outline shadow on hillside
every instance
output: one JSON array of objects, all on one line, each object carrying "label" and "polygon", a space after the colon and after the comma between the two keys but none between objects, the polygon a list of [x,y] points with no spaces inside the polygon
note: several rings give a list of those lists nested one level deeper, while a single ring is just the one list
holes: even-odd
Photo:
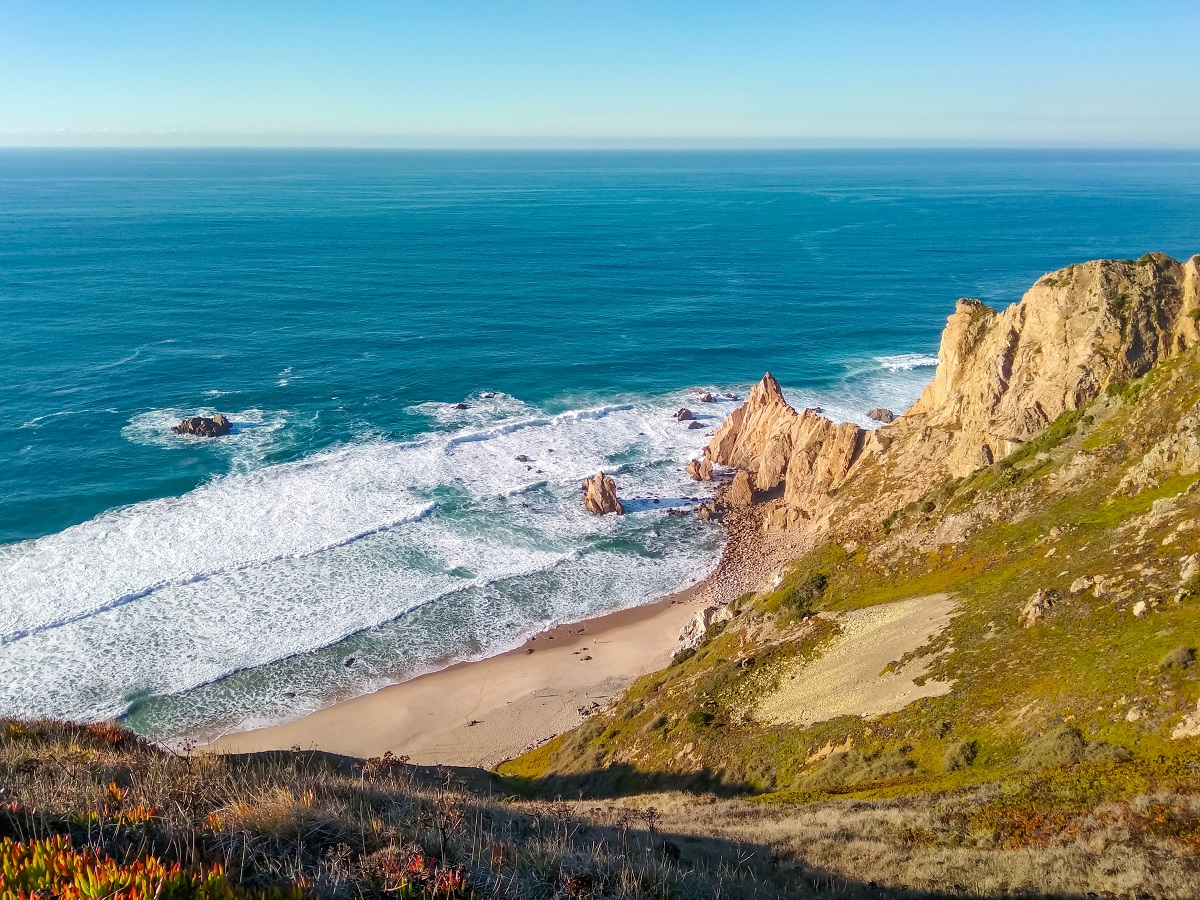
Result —
[{"label": "shadow on hillside", "polygon": [[714,795],[724,798],[748,795],[754,790],[745,783],[730,781],[706,769],[689,774],[646,772],[624,763],[616,763],[604,768],[578,773],[545,776],[540,778],[503,777],[501,782],[519,796],[546,799],[587,800],[610,799],[642,793],[668,791]]},{"label": "shadow on hillside", "polygon": [[[858,879],[820,866],[819,861],[758,841],[741,841],[722,835],[704,834],[716,824],[701,802],[694,808],[688,831],[663,828],[663,817],[648,805],[637,807],[618,802],[638,794],[669,791],[729,798],[745,797],[752,793],[748,785],[728,782],[706,770],[687,775],[639,772],[629,765],[620,764],[587,772],[534,779],[505,778],[479,768],[400,765],[395,772],[414,787],[445,788],[460,792],[470,810],[465,820],[487,823],[488,837],[508,846],[521,846],[535,858],[552,847],[558,879],[580,874],[592,880],[595,890],[605,894],[620,884],[616,897],[655,896],[669,884],[685,891],[679,896],[736,898],[846,898],[850,900],[901,900],[1010,897],[1014,893],[974,890],[967,884],[936,890],[886,886],[870,880],[872,858],[864,858]],[[302,779],[324,772],[358,781],[363,778],[364,760],[315,750],[311,751],[269,751],[232,757],[241,766],[269,776]],[[920,849],[897,840],[894,852],[906,861],[901,869],[914,868],[936,878],[937,860],[919,863]],[[1018,892],[1020,897],[1048,900],[1076,900],[1103,895],[1082,892]],[[983,852],[977,862],[981,875],[992,861]],[[381,788],[368,777],[363,786],[371,793]],[[855,834],[845,834],[844,841],[854,842]],[[886,861],[894,871],[897,858]]]}]

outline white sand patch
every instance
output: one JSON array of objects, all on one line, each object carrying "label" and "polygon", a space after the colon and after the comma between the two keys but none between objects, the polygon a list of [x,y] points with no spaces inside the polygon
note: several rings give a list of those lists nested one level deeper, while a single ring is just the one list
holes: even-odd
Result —
[{"label": "white sand patch", "polygon": [[933,662],[933,656],[915,658],[896,671],[880,674],[891,663],[924,646],[947,626],[957,606],[946,594],[937,594],[829,616],[836,622],[841,632],[826,645],[819,657],[784,675],[781,689],[761,701],[755,715],[762,722],[808,725],[844,715],[871,717],[898,710],[920,698],[943,696],[951,690],[951,683],[932,680],[917,684]]}]

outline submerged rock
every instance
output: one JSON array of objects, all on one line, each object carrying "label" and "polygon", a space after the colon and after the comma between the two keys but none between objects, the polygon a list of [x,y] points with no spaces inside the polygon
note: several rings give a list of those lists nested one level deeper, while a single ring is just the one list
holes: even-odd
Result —
[{"label": "submerged rock", "polygon": [[624,514],[624,508],[617,498],[615,481],[601,471],[594,476],[584,480],[582,484],[583,502],[586,509],[596,515],[604,515],[609,513]]},{"label": "submerged rock", "polygon": [[223,414],[217,414],[212,417],[195,416],[188,419],[181,420],[178,425],[172,427],[172,431],[177,434],[207,437],[215,437],[227,435],[231,430],[231,423]]}]

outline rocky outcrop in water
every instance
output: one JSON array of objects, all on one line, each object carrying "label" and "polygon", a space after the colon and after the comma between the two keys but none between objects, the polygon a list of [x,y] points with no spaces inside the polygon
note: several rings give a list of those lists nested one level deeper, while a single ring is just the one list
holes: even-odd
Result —
[{"label": "rocky outcrop in water", "polygon": [[692,421],[694,417],[693,413],[687,408],[680,408],[674,417],[680,422],[688,421]]},{"label": "rocky outcrop in water", "polygon": [[[712,461],[752,473],[757,492],[782,490],[782,501],[766,517],[767,526],[826,531],[836,518],[839,528],[874,527],[890,512],[923,495],[933,485],[1000,460],[1033,438],[1064,412],[1086,405],[1110,384],[1136,377],[1197,341],[1200,300],[1200,256],[1183,265],[1161,254],[1150,254],[1136,261],[1092,261],[1041,277],[1019,302],[999,312],[974,299],[959,300],[943,332],[936,375],[917,401],[901,418],[870,432],[851,424],[837,425],[811,409],[797,413],[784,399],[778,383],[768,372],[744,403],[720,425],[707,448]],[[1163,449],[1163,456],[1188,454],[1186,435]]]},{"label": "rocky outcrop in water", "polygon": [[889,424],[894,421],[895,417],[894,413],[890,409],[879,407],[869,410],[867,413],[868,418],[885,424]]},{"label": "rocky outcrop in water", "polygon": [[694,481],[711,481],[713,474],[713,466],[711,460],[706,456],[700,460],[692,460],[687,467],[687,473]]},{"label": "rocky outcrop in water", "polygon": [[624,509],[617,497],[615,481],[602,472],[598,472],[595,476],[585,479],[582,484],[583,503],[587,510],[596,515],[604,515],[609,513],[624,514]]},{"label": "rocky outcrop in water", "polygon": [[217,437],[229,434],[231,430],[231,423],[223,414],[217,414],[212,417],[197,416],[181,420],[178,425],[172,427],[172,431],[177,434],[205,437]]}]

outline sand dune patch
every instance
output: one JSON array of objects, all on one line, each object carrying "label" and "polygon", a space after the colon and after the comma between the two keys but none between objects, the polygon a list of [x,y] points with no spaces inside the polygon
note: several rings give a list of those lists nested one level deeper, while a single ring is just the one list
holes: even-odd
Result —
[{"label": "sand dune patch", "polygon": [[923,679],[936,654],[917,657],[892,670],[884,671],[892,664],[926,645],[947,626],[957,606],[948,595],[938,594],[830,615],[839,627],[839,634],[826,644],[820,656],[783,674],[780,688],[760,702],[755,715],[762,722],[808,725],[844,715],[871,717],[898,710],[920,698],[941,696],[951,691],[952,683]]}]

